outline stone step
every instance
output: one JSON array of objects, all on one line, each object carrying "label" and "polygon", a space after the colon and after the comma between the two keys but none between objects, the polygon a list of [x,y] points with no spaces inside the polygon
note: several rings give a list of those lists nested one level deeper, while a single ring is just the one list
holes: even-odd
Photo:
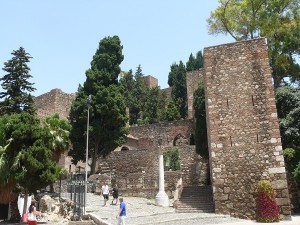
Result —
[{"label": "stone step", "polygon": [[194,206],[209,205],[214,205],[212,201],[206,202],[195,202],[197,201],[193,202],[184,202],[180,201],[176,204],[179,206]]},{"label": "stone step", "polygon": [[214,213],[214,210],[212,209],[197,209],[194,208],[190,209],[176,209],[175,212],[178,213]]},{"label": "stone step", "polygon": [[176,212],[207,212],[211,213],[214,212],[214,206],[212,194],[212,187],[210,186],[198,186],[194,187],[185,187],[183,188],[181,196],[179,200],[176,204],[175,206],[176,210]]}]

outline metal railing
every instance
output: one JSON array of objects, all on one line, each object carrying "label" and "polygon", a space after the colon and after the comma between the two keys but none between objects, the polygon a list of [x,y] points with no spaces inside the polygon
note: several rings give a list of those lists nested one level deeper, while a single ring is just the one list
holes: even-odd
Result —
[{"label": "metal railing", "polygon": [[[86,200],[87,196],[85,194],[85,179],[84,174],[77,174],[72,177],[72,179],[67,182],[67,192],[60,192],[60,196],[66,198],[70,199],[74,204],[73,213],[73,215],[78,217],[79,219],[84,214],[86,206]],[[95,192],[96,186],[94,182],[87,182],[87,185],[92,187],[88,189],[92,192]]]}]

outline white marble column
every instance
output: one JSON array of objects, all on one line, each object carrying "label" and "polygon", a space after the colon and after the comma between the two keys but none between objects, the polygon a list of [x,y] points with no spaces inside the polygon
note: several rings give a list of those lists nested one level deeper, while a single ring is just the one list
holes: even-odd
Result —
[{"label": "white marble column", "polygon": [[165,193],[164,188],[164,170],[163,159],[163,155],[160,149],[159,150],[159,191],[157,195],[156,196],[156,204],[160,206],[167,207],[169,206],[169,199],[167,194]]}]

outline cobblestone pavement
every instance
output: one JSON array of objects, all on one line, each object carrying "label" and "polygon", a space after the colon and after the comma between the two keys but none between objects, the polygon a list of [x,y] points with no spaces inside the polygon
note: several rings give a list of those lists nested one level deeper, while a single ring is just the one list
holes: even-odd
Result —
[{"label": "cobblestone pavement", "polygon": [[[173,207],[165,207],[155,206],[155,199],[150,199],[130,197],[123,197],[127,205],[127,213],[126,224],[131,225],[197,225],[201,224],[216,225],[243,225],[266,224],[264,223],[257,223],[253,221],[239,219],[237,218],[233,218],[227,215],[222,215],[210,213],[176,213]],[[113,225],[116,224],[116,215],[120,205],[110,205],[111,199],[108,201],[106,206],[103,206],[103,200],[102,196],[91,194],[89,192],[87,202],[86,213],[91,215],[105,222],[101,224]],[[293,216],[291,221],[282,221],[275,224],[282,225],[300,225],[300,216]],[[46,223],[41,221],[39,224],[63,225],[67,225],[69,221],[63,220],[59,221],[49,221]],[[0,225],[4,225],[7,224],[0,221]]]},{"label": "cobblestone pavement", "polygon": [[[253,221],[239,219],[237,218],[233,218],[227,215],[222,215],[210,213],[176,213],[173,207],[165,207],[155,206],[155,199],[150,199],[130,197],[124,197],[124,201],[126,202],[127,206],[127,213],[126,224],[131,225],[192,225],[205,224],[214,225],[219,224],[242,225],[250,224],[260,224]],[[110,205],[111,200],[108,201],[106,206],[103,206],[103,200],[102,196],[92,195],[88,195],[88,202],[86,210],[86,213],[91,214],[104,221],[108,224],[112,225],[116,224],[116,215],[119,209],[119,205]],[[300,216],[292,217],[293,221],[283,221],[276,224],[285,225],[300,225]]]}]

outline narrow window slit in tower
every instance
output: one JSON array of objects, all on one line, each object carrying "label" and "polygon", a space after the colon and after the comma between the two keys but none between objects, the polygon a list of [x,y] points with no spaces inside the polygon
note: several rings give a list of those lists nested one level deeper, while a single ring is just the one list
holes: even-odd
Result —
[{"label": "narrow window slit in tower", "polygon": [[229,108],[229,102],[227,98],[227,108]]},{"label": "narrow window slit in tower", "polygon": [[259,138],[257,133],[256,138],[258,143],[259,142]]},{"label": "narrow window slit in tower", "polygon": [[254,98],[252,94],[251,98],[252,96],[252,104],[254,107]]},{"label": "narrow window slit in tower", "polygon": [[230,144],[232,148],[232,137],[230,135]]}]

